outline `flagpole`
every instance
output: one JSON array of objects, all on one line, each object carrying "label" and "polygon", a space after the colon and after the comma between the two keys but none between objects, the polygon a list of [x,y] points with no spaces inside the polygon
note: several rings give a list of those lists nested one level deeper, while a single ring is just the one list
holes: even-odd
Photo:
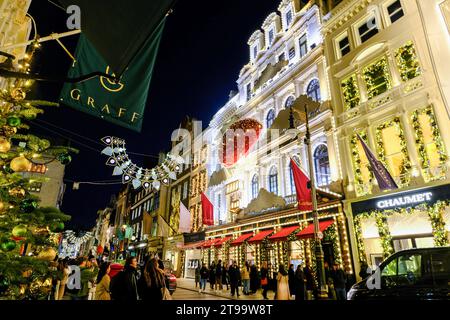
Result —
[{"label": "flagpole", "polygon": [[[310,184],[313,212],[314,234],[315,252],[317,272],[318,273],[317,278],[319,282],[319,287],[318,298],[324,299],[328,299],[328,290],[325,276],[324,263],[324,255],[320,237],[319,236],[320,229],[319,227],[318,208],[316,187],[315,178],[314,172],[310,130],[309,127],[309,117],[306,103],[304,106],[306,132],[304,141],[307,146],[308,152],[308,164],[310,176]],[[289,120],[291,128],[295,128],[294,124],[293,109],[291,105],[290,110],[290,115]]]}]

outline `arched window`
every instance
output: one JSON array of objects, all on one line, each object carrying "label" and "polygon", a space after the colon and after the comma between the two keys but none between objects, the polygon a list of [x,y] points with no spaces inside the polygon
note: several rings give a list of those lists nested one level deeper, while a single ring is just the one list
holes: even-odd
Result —
[{"label": "arched window", "polygon": [[315,101],[319,102],[321,98],[320,93],[320,85],[318,80],[317,79],[313,79],[309,84],[307,88],[307,96],[314,100]]},{"label": "arched window", "polygon": [[275,113],[274,109],[271,109],[268,113],[266,119],[266,123],[268,130],[271,127],[274,121],[275,117]]},{"label": "arched window", "polygon": [[295,97],[293,96],[289,96],[286,101],[285,103],[285,107],[286,109],[290,108],[293,104],[295,100]]},{"label": "arched window", "polygon": [[314,154],[314,160],[316,180],[317,185],[320,186],[329,185],[331,181],[330,166],[327,145],[321,144],[315,149]]},{"label": "arched window", "polygon": [[270,169],[269,176],[269,191],[275,194],[278,194],[278,175],[277,170],[275,166],[274,166]]},{"label": "arched window", "polygon": [[258,176],[255,174],[253,177],[251,184],[252,194],[252,199],[255,199],[258,195],[259,189],[259,185]]},{"label": "arched window", "polygon": [[[296,193],[296,191],[294,177],[293,175],[292,164],[290,160],[289,163],[290,185],[291,195],[297,194]],[[297,156],[293,156],[292,159],[298,164],[296,165],[300,165],[300,162]]]}]

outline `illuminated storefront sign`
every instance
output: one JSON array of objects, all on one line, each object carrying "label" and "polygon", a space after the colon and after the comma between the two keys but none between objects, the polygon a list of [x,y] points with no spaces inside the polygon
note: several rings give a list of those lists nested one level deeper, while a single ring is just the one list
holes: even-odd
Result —
[{"label": "illuminated storefront sign", "polygon": [[352,212],[354,216],[366,212],[387,210],[399,208],[412,208],[424,203],[431,205],[439,201],[444,201],[450,199],[450,185],[446,184],[427,188],[419,189],[403,192],[398,192],[388,195],[373,198],[362,201],[356,201],[351,204]]},{"label": "illuminated storefront sign", "polygon": [[377,203],[377,207],[381,209],[393,208],[405,205],[413,204],[417,204],[431,201],[433,194],[432,192],[426,192],[424,193],[420,193],[408,196],[402,196],[379,201]]}]

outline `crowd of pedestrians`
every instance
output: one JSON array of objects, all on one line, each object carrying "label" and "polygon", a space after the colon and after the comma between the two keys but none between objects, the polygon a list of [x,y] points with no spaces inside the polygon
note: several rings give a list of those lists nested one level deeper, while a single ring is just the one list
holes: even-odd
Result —
[{"label": "crowd of pedestrians", "polygon": [[[239,297],[241,294],[246,295],[253,295],[259,292],[262,294],[263,299],[268,299],[268,292],[273,291],[275,300],[312,300],[317,298],[318,292],[318,287],[315,275],[313,269],[309,266],[303,267],[299,264],[295,269],[292,263],[287,270],[284,265],[280,265],[277,271],[272,270],[272,275],[267,262],[263,262],[259,270],[256,265],[246,261],[241,269],[235,260],[229,263],[220,260],[212,263],[209,267],[204,263],[196,268],[195,273],[195,286],[200,293],[205,293],[208,281],[211,292],[215,292],[224,294],[228,293],[233,297]],[[337,300],[346,300],[346,289],[349,285],[348,275],[342,270],[338,264],[334,264],[331,269],[325,263],[325,270],[329,294],[327,298]]]}]

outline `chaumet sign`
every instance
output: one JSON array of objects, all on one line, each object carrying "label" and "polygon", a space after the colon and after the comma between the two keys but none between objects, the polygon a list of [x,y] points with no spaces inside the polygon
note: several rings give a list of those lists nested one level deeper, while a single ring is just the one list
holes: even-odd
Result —
[{"label": "chaumet sign", "polygon": [[383,200],[377,202],[376,206],[380,209],[385,209],[408,205],[411,204],[419,204],[424,202],[428,202],[432,200],[433,193],[431,192],[426,192],[422,193],[419,193],[411,195],[397,197]]}]

